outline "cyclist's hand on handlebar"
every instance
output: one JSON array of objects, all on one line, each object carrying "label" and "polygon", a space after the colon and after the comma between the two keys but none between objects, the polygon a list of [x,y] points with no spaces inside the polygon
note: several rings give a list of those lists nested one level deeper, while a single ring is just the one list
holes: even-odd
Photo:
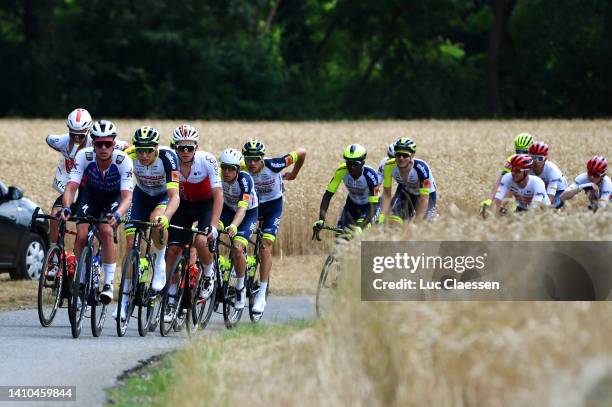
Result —
[{"label": "cyclist's hand on handlebar", "polygon": [[321,230],[324,226],[324,220],[317,220],[313,225],[313,230],[317,231]]},{"label": "cyclist's hand on handlebar", "polygon": [[116,211],[112,213],[108,213],[107,216],[108,224],[112,227],[114,227],[120,224],[121,222],[121,215]]},{"label": "cyclist's hand on handlebar", "polygon": [[237,233],[237,226],[233,224],[228,225],[225,230],[230,237],[231,238],[233,238]]},{"label": "cyclist's hand on handlebar", "polygon": [[70,217],[71,213],[71,209],[69,208],[63,208],[58,212],[57,212],[55,216],[57,220],[61,220],[65,221]]},{"label": "cyclist's hand on handlebar", "polygon": [[169,222],[168,218],[164,215],[161,215],[156,217],[157,228],[167,230],[169,226]]},{"label": "cyclist's hand on handlebar", "polygon": [[212,225],[211,225],[209,229],[210,231],[208,235],[207,236],[207,240],[210,241],[217,239],[218,235],[218,231],[216,227]]}]

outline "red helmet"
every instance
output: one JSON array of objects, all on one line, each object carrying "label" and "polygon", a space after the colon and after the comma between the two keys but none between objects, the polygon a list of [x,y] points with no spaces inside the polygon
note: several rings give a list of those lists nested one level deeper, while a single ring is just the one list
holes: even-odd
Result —
[{"label": "red helmet", "polygon": [[606,174],[608,166],[607,160],[602,156],[593,156],[587,163],[587,169],[589,173],[602,176],[602,175]]},{"label": "red helmet", "polygon": [[511,165],[512,170],[518,169],[522,171],[529,170],[533,164],[533,160],[529,155],[525,154],[517,154],[512,157],[512,158],[510,162],[510,167]]},{"label": "red helmet", "polygon": [[548,155],[549,147],[547,144],[541,141],[538,141],[530,145],[529,150],[529,154],[531,155],[546,156]]}]

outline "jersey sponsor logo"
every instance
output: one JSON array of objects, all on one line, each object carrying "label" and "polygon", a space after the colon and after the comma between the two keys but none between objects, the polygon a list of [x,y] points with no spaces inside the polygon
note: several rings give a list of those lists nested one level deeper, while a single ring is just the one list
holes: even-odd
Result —
[{"label": "jersey sponsor logo", "polygon": [[250,194],[246,193],[245,192],[242,196],[242,201],[247,202],[251,201],[250,200]]},{"label": "jersey sponsor logo", "polygon": [[59,138],[57,137],[53,137],[49,136],[48,138],[48,142],[51,144],[57,144],[59,142]]},{"label": "jersey sponsor logo", "polygon": [[132,171],[131,169],[127,171],[126,174],[126,178],[132,178],[133,176],[133,169]]},{"label": "jersey sponsor logo", "polygon": [[428,171],[426,167],[421,163],[417,163],[417,168],[423,173],[425,177],[428,177]]},{"label": "jersey sponsor logo", "polygon": [[126,156],[119,154],[121,155],[117,155],[116,160],[116,164],[121,164],[124,160]]},{"label": "jersey sponsor logo", "polygon": [[285,156],[285,165],[288,166],[292,164],[293,160],[291,156],[292,155],[289,155]]},{"label": "jersey sponsor logo", "polygon": [[[287,162],[283,163],[270,161],[272,162],[269,163],[270,167],[278,169],[279,168],[283,168],[287,165],[290,165]],[[286,158],[285,160],[287,160]]]},{"label": "jersey sponsor logo", "polygon": [[244,189],[245,190],[249,191],[249,185],[248,181],[246,177],[245,177],[243,178],[242,178],[241,182]]},{"label": "jersey sponsor logo", "polygon": [[430,188],[430,181],[429,179],[425,179],[423,182],[423,187],[426,188]]},{"label": "jersey sponsor logo", "polygon": [[82,207],[83,214],[86,214],[89,207],[88,204],[84,204]]},{"label": "jersey sponsor logo", "polygon": [[[92,161],[93,159],[93,152],[90,151],[85,153],[85,156],[88,161]],[[76,169],[76,164],[75,167]]]},{"label": "jersey sponsor logo", "polygon": [[165,156],[168,160],[173,168],[177,168],[177,166],[175,162],[173,156],[172,158],[172,153],[168,151],[165,151]]},{"label": "jersey sponsor logo", "polygon": [[171,174],[172,180],[174,182],[179,182],[179,176],[177,171],[173,171]]}]

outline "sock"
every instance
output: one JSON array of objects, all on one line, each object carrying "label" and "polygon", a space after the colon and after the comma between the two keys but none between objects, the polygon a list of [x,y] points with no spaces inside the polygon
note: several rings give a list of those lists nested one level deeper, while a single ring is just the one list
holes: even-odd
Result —
[{"label": "sock", "polygon": [[104,284],[107,284],[112,285],[116,267],[116,263],[110,264],[102,263],[104,264],[102,264],[105,275]]},{"label": "sock", "polygon": [[244,277],[238,277],[237,280],[236,285],[236,289],[241,291],[244,286]]},{"label": "sock", "polygon": [[164,246],[160,249],[159,249],[154,246],[155,251],[153,252],[156,256],[155,265],[156,274],[158,270],[163,270],[165,274],[166,265],[165,258],[165,252],[166,250]]},{"label": "sock", "polygon": [[154,273],[152,285],[154,290],[160,291],[165,286],[166,280],[166,264],[164,256],[165,256],[165,247],[161,249],[156,249],[155,253],[156,257]]},{"label": "sock", "polygon": [[212,270],[212,263],[208,265],[203,265],[203,272],[206,277],[213,277],[214,274]]},{"label": "sock", "polygon": [[268,282],[260,282],[259,287],[260,285],[259,291],[265,294],[266,290],[267,290]]}]

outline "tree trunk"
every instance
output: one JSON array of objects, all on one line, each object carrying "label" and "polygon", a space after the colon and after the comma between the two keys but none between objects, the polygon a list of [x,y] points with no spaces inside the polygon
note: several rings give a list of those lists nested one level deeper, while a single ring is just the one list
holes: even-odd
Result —
[{"label": "tree trunk", "polygon": [[488,78],[489,88],[490,108],[492,113],[497,116],[503,114],[503,98],[501,94],[501,69],[503,57],[508,44],[508,40],[509,36],[507,30],[509,19],[517,0],[492,0],[491,4],[493,15],[493,22],[490,33],[488,55]]}]

